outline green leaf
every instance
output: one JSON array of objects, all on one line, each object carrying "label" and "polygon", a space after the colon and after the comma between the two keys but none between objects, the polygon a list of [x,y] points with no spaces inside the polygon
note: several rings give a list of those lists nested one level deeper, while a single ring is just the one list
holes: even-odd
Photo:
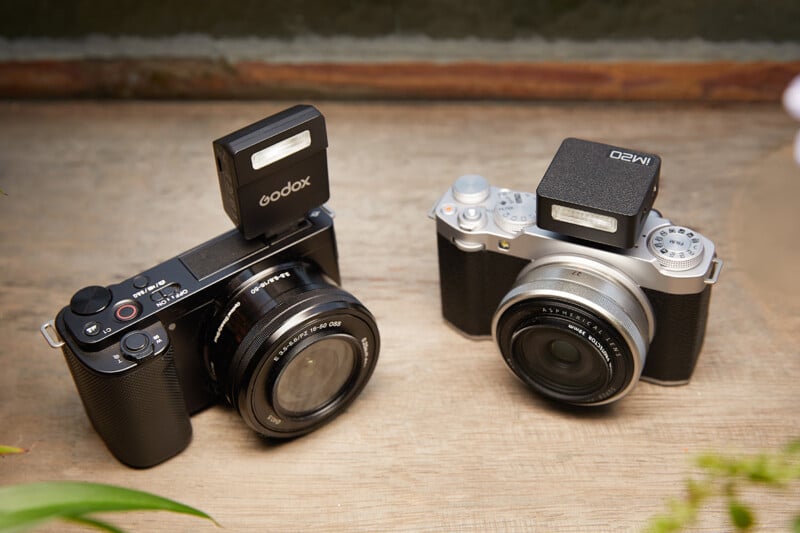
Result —
[{"label": "green leaf", "polygon": [[[84,482],[62,481],[60,482],[42,482],[0,487],[0,531],[32,526],[40,522],[56,518],[62,518],[89,523],[99,527],[106,527],[103,523],[84,517],[86,513],[117,511],[142,510],[161,510],[191,515],[215,521],[210,516],[199,510],[165,498],[144,492],[115,486]],[[108,531],[119,531],[113,528]]]},{"label": "green leaf", "polygon": [[0,456],[4,455],[19,454],[26,453],[27,449],[10,446],[0,445]]},{"label": "green leaf", "polygon": [[92,527],[99,530],[105,531],[109,533],[124,533],[124,531],[112,525],[102,521],[84,516],[80,516],[78,517],[64,517],[64,519],[75,523]]},{"label": "green leaf", "polygon": [[729,513],[732,521],[738,530],[747,530],[754,524],[754,520],[751,510],[741,503],[733,500],[729,502]]}]

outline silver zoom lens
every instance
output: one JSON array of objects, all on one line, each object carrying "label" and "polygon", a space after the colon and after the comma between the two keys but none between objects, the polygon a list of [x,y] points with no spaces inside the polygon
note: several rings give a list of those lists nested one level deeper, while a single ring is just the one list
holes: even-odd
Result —
[{"label": "silver zoom lens", "polygon": [[588,258],[577,256],[555,256],[539,260],[521,274],[501,302],[495,314],[492,331],[507,365],[526,384],[546,396],[573,404],[594,405],[609,403],[627,394],[637,382],[644,366],[647,350],[654,333],[653,311],[645,294],[629,277],[613,268]]}]

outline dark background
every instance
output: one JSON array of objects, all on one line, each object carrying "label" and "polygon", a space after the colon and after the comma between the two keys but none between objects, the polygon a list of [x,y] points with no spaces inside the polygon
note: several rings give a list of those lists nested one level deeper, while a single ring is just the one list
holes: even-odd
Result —
[{"label": "dark background", "polygon": [[90,34],[127,35],[154,37],[188,33],[224,37],[254,36],[288,38],[305,35],[371,37],[390,35],[422,35],[434,38],[455,38],[472,37],[501,40],[536,36],[551,39],[591,40],[601,38],[624,40],[651,38],[662,40],[700,38],[711,41],[755,41],[800,42],[800,2],[793,0],[752,1],[744,0],[663,0],[648,2],[633,0],[554,0],[442,0],[434,1],[412,0],[217,0],[190,2],[179,0],[32,0],[0,2],[0,35],[11,38],[32,37],[75,38]]}]

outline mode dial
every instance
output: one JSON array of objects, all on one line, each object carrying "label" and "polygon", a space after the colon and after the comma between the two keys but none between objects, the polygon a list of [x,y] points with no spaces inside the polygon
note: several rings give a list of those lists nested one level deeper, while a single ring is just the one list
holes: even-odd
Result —
[{"label": "mode dial", "polygon": [[649,250],[656,258],[661,265],[670,270],[682,271],[690,269],[698,265],[703,260],[703,242],[699,235],[691,229],[680,226],[671,225],[654,230],[648,241]]},{"label": "mode dial", "polygon": [[536,198],[534,194],[525,192],[507,191],[503,191],[499,193],[497,202],[495,208],[495,221],[500,228],[511,233],[515,233],[523,229],[536,223]]},{"label": "mode dial", "polygon": [[108,288],[99,286],[88,286],[76,292],[70,300],[70,309],[74,314],[87,316],[98,313],[105,309],[109,304],[112,298],[112,293]]}]

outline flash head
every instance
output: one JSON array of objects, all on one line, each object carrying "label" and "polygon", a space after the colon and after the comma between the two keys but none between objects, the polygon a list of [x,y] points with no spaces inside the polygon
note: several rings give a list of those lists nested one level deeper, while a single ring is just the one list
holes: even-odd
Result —
[{"label": "flash head", "polygon": [[329,198],[329,187],[326,152],[327,138],[324,117],[315,107],[308,105],[297,105],[215,140],[213,146],[224,209],[246,239],[251,239],[263,235],[271,236],[280,232],[303,218],[308,211],[325,203]]},{"label": "flash head", "polygon": [[562,143],[540,183],[537,189],[537,225],[543,229],[585,240],[618,248],[629,248],[634,245],[657,195],[661,163],[660,157],[656,155],[589,141],[567,137]]}]

